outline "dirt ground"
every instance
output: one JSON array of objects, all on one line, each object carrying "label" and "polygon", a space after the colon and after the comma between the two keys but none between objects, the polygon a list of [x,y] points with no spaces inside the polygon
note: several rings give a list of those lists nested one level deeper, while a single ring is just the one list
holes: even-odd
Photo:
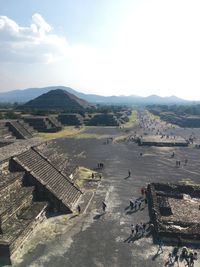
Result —
[{"label": "dirt ground", "polygon": [[[63,266],[70,267],[131,267],[179,266],[167,264],[168,254],[173,250],[173,246],[163,246],[163,253],[157,253],[159,245],[153,244],[151,236],[144,236],[129,243],[131,231],[130,227],[132,223],[136,225],[137,223],[149,221],[148,209],[143,203],[141,210],[134,212],[129,212],[128,207],[130,198],[137,198],[141,196],[141,188],[152,182],[188,182],[199,183],[200,165],[199,163],[200,149],[195,148],[194,145],[187,147],[165,148],[167,147],[141,147],[132,141],[110,142],[107,143],[105,138],[100,139],[92,138],[77,139],[73,138],[65,138],[54,140],[49,145],[55,149],[70,156],[74,162],[81,166],[95,170],[97,163],[104,162],[103,178],[95,193],[91,193],[89,199],[82,201],[82,212],[79,216],[73,215],[66,215],[50,218],[34,231],[33,236],[25,244],[18,254],[13,257],[13,266],[18,267],[59,267]],[[112,137],[123,135],[125,130],[113,127],[113,128],[94,127],[89,129],[89,133],[108,135]],[[180,135],[187,138],[192,134],[196,136],[197,142],[200,137],[200,129],[190,129],[172,128],[167,126],[165,132]],[[133,127],[132,132],[143,133],[148,130],[144,128],[138,128],[138,123]],[[188,162],[185,167],[182,163],[180,169],[175,166],[176,159],[183,162],[187,158]],[[102,212],[102,200],[107,204],[106,213]],[[194,266],[200,266],[200,261],[197,259]],[[162,128],[164,125],[156,125],[157,128]],[[171,158],[172,151],[175,153],[175,157]],[[129,178],[128,175],[128,170],[132,171]],[[198,252],[200,258],[200,250],[194,250]],[[180,267],[185,265],[181,262]],[[139,156],[142,151],[143,155]]]}]

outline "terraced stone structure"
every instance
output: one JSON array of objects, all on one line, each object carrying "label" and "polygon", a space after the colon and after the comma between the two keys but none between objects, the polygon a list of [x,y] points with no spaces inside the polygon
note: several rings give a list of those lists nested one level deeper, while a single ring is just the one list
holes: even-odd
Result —
[{"label": "terraced stone structure", "polygon": [[27,124],[22,121],[16,120],[11,120],[6,122],[6,125],[11,133],[18,139],[28,139],[33,137],[34,130]]},{"label": "terraced stone structure", "polygon": [[[12,146],[14,149],[14,144],[7,146],[7,155],[3,156],[1,153],[0,162],[0,192],[1,196],[0,209],[0,261],[3,262],[9,263],[9,258],[24,242],[29,236],[36,225],[40,222],[45,219],[46,212],[72,213],[78,200],[82,193],[69,177],[60,170],[35,147],[26,147],[25,142],[23,146],[19,143],[15,151],[12,151]],[[6,148],[2,147],[0,152],[4,152]]]},{"label": "terraced stone structure", "polygon": [[33,137],[34,130],[27,124],[20,120],[3,120],[5,121],[0,121],[0,138],[4,140],[21,139],[29,139]]},{"label": "terraced stone structure", "polygon": [[148,185],[149,199],[149,207],[150,215],[154,225],[156,236],[165,240],[172,242],[182,242],[182,244],[193,243],[200,243],[200,185],[192,185],[170,184],[153,183]]},{"label": "terraced stone structure", "polygon": [[71,113],[67,114],[61,114],[58,116],[58,120],[64,125],[82,125],[83,123],[83,117],[79,114],[74,114]]},{"label": "terraced stone structure", "polygon": [[95,115],[90,119],[86,125],[91,126],[119,126],[120,124],[120,123],[116,116],[112,114],[97,114]]},{"label": "terraced stone structure", "polygon": [[25,116],[24,119],[25,122],[29,124],[36,130],[40,132],[56,132],[61,130],[62,128],[62,126],[59,121],[58,121],[56,117],[44,116]]},{"label": "terraced stone structure", "polygon": [[1,120],[0,123],[0,138],[3,140],[9,140],[14,139],[16,138],[12,132],[10,131],[9,130],[8,125],[7,127],[6,122],[5,120]]}]

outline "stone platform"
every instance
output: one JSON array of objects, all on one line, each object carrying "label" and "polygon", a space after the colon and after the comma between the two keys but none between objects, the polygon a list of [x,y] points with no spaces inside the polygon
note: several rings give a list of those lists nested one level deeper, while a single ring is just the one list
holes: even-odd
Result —
[{"label": "stone platform", "polygon": [[171,136],[153,135],[147,135],[149,136],[145,136],[138,139],[138,144],[142,146],[164,146],[168,147],[175,146],[188,146],[188,142],[183,138],[179,136]]},{"label": "stone platform", "polygon": [[170,242],[181,242],[185,244],[188,243],[193,243],[195,244],[200,242],[200,200],[200,185],[192,185],[170,184],[153,183],[148,186],[149,192],[149,207],[151,218],[153,222],[156,236],[163,239],[170,240]]}]

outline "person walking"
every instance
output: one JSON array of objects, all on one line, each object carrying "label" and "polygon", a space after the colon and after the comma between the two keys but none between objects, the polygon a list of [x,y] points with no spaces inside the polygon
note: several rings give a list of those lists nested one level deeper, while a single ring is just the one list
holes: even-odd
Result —
[{"label": "person walking", "polygon": [[107,205],[106,205],[104,201],[102,203],[102,209],[104,213],[106,210]]},{"label": "person walking", "polygon": [[130,209],[133,210],[134,204],[132,199],[130,199]]},{"label": "person walking", "polygon": [[135,230],[135,228],[133,224],[131,224],[131,234],[133,237]]},{"label": "person walking", "polygon": [[136,236],[138,236],[139,228],[139,224],[136,224],[135,228]]},{"label": "person walking", "polygon": [[138,202],[138,207],[139,211],[141,209],[141,205],[142,203],[140,199]]},{"label": "person walking", "polygon": [[179,267],[179,255],[177,253],[174,260],[174,265],[176,262],[176,266]]},{"label": "person walking", "polygon": [[82,213],[81,212],[81,208],[79,204],[77,207],[78,214]]},{"label": "person walking", "polygon": [[163,241],[160,239],[158,242],[158,249],[157,254],[159,254],[160,250],[162,254],[163,252]]}]

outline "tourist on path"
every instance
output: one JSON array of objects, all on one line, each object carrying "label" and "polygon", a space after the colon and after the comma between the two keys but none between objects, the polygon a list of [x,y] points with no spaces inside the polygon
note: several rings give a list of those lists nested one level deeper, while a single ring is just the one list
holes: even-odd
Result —
[{"label": "tourist on path", "polygon": [[162,249],[163,245],[163,241],[160,239],[158,242],[158,249],[157,254],[161,253],[160,252],[160,250],[162,254],[163,252],[163,247]]},{"label": "tourist on path", "polygon": [[77,207],[78,214],[82,213],[81,212],[81,208],[79,204]]},{"label": "tourist on path", "polygon": [[174,261],[174,265],[176,262],[176,266],[179,267],[179,257],[178,253],[175,257]]},{"label": "tourist on path", "polygon": [[131,210],[133,210],[134,204],[132,200],[130,198],[130,206]]},{"label": "tourist on path", "polygon": [[138,202],[138,207],[139,211],[141,209],[141,205],[142,203],[140,199]]},{"label": "tourist on path", "polygon": [[104,201],[102,203],[102,209],[104,213],[106,210],[107,205],[106,205]]},{"label": "tourist on path", "polygon": [[132,223],[131,226],[131,231],[132,237],[134,235],[135,229],[134,225]]},{"label": "tourist on path", "polygon": [[135,235],[138,236],[139,230],[139,224],[136,224],[135,229],[135,233],[136,231]]}]

